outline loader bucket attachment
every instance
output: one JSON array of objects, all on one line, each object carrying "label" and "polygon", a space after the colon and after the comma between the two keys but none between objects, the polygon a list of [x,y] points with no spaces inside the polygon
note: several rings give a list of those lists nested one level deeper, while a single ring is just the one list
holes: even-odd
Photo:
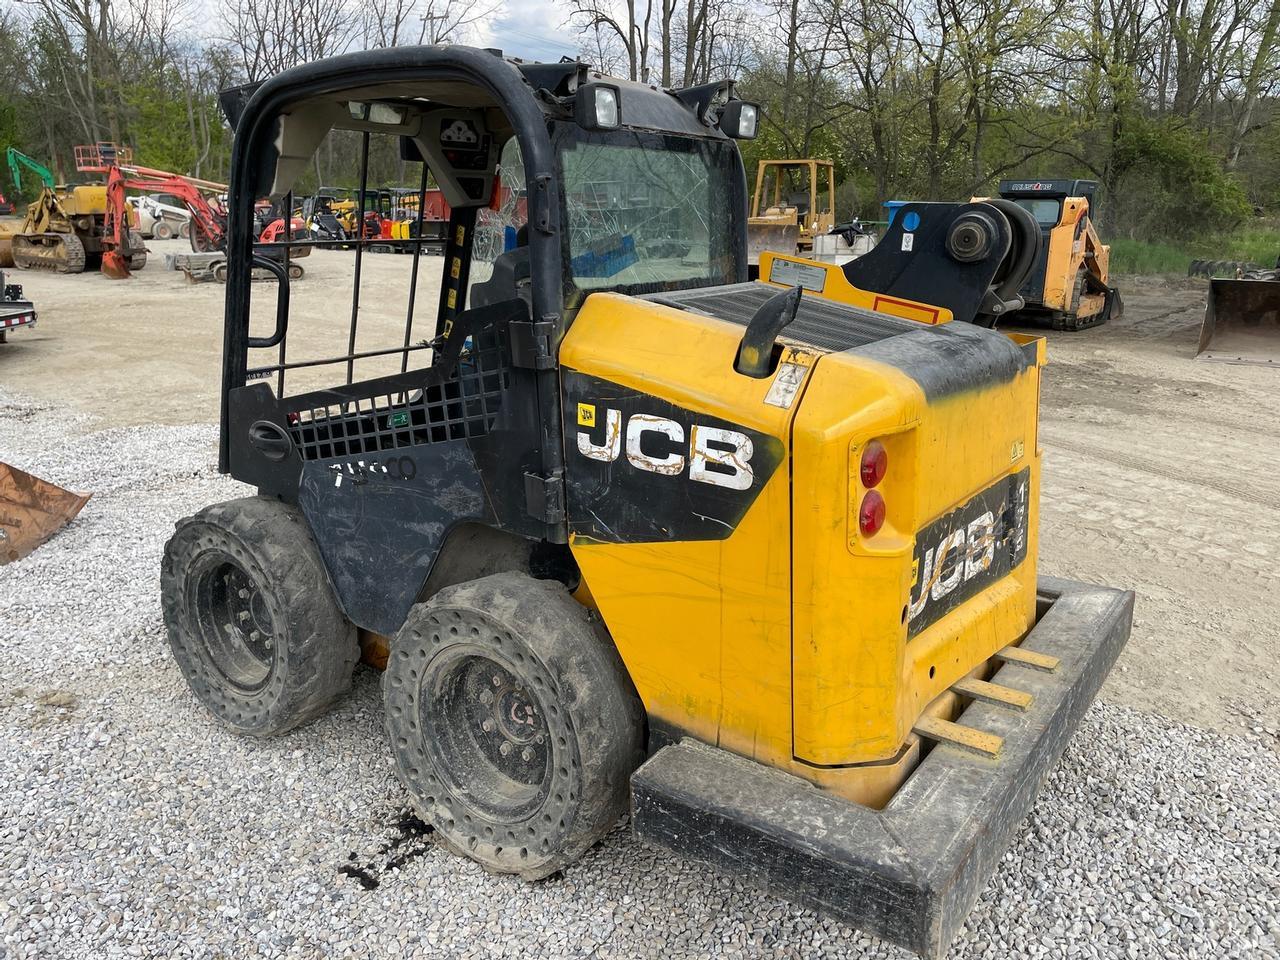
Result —
[{"label": "loader bucket attachment", "polygon": [[51,537],[78,514],[92,494],[73,493],[0,461],[0,565],[22,558]]},{"label": "loader bucket attachment", "polygon": [[125,258],[117,251],[112,250],[102,253],[101,273],[111,279],[129,279],[131,275]]},{"label": "loader bucket attachment", "polygon": [[788,256],[796,256],[800,228],[794,224],[750,224],[748,228],[747,240],[748,246],[748,264],[758,265],[761,252],[771,252]]},{"label": "loader bucket attachment", "polygon": [[1214,279],[1210,281],[1210,293],[1200,336],[1196,358],[1237,363],[1254,363],[1280,365],[1280,283],[1274,280]]}]

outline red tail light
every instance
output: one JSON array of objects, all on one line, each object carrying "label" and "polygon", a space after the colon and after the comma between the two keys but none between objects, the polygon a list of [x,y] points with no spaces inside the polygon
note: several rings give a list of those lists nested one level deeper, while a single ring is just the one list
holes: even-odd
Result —
[{"label": "red tail light", "polygon": [[860,464],[860,475],[863,486],[867,488],[874,488],[883,478],[887,470],[887,452],[881,442],[877,440],[872,440],[864,447]]},{"label": "red tail light", "polygon": [[864,537],[874,536],[883,526],[885,519],[885,502],[880,493],[874,490],[869,490],[864,496],[859,511],[859,529]]}]

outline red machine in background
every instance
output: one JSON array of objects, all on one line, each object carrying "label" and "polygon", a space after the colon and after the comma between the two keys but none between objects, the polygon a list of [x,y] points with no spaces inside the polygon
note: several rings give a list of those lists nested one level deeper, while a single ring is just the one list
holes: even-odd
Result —
[{"label": "red machine in background", "polygon": [[212,202],[205,195],[224,193],[227,185],[131,164],[128,153],[115,144],[105,142],[74,147],[75,163],[78,171],[104,174],[106,178],[107,201],[102,272],[111,278],[122,279],[130,276],[126,260],[130,242],[125,190],[168,194],[180,200],[189,212],[191,219],[191,244],[198,253],[218,250],[225,242],[226,212],[215,198]]},{"label": "red machine in background", "polygon": [[[197,254],[219,254],[226,244],[227,213],[220,198],[225,195],[228,185],[132,164],[130,151],[110,142],[74,147],[76,168],[80,171],[105,174],[107,185],[107,211],[104,227],[102,272],[113,280],[130,277],[127,261],[132,250],[125,190],[166,194],[179,200],[190,213],[190,239],[192,250]],[[258,243],[275,243],[285,239],[283,218],[267,225]],[[305,256],[310,252],[309,246],[290,250],[289,257],[294,259]],[[290,231],[297,237],[303,233],[300,219],[292,218]],[[299,277],[302,270],[290,268],[290,276]],[[216,273],[217,264],[208,264],[209,269]]]}]

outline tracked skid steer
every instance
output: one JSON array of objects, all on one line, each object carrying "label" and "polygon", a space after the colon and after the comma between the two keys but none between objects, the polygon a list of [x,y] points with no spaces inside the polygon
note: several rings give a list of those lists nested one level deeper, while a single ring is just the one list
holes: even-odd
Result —
[{"label": "tracked skid steer", "polygon": [[[447,850],[530,880],[566,868],[630,810],[636,835],[932,957],[948,948],[1129,636],[1132,593],[1036,575],[1041,463],[1037,423],[1044,340],[984,328],[1013,303],[1026,272],[1025,223],[989,203],[919,207],[911,242],[840,267],[765,254],[759,281],[747,281],[746,181],[735,139],[754,135],[759,113],[726,83],[669,91],[603,76],[584,63],[535,64],[457,45],[362,52],[298,67],[225,101],[234,123],[219,468],[258,489],[256,496],[210,506],[179,523],[162,559],[162,600],[171,649],[195,696],[233,733],[278,735],[323,713],[348,690],[359,659],[381,667],[388,743],[404,790]],[[404,338],[379,348],[360,324],[360,259],[377,238],[346,238],[354,264],[350,332],[334,350],[289,309],[289,277],[280,276],[276,300],[250,296],[255,198],[287,198],[332,129],[361,143],[358,199],[367,196],[370,145],[420,159],[423,210],[429,172],[451,210],[444,256],[402,257],[408,283]],[[478,214],[512,189],[528,199],[491,260],[472,246]],[[439,270],[440,294],[429,313],[414,292],[424,270]]]}]

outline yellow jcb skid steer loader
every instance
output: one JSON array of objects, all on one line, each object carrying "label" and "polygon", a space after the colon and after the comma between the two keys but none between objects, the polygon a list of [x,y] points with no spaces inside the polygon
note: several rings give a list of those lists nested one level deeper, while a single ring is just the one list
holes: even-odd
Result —
[{"label": "yellow jcb skid steer loader", "polygon": [[[404,790],[444,847],[494,870],[536,879],[568,866],[630,810],[637,835],[933,957],[949,945],[1129,636],[1132,593],[1036,575],[1041,463],[1036,421],[1044,341],[982,328],[1014,303],[1028,265],[1027,222],[993,204],[919,205],[912,240],[841,267],[765,256],[761,281],[747,282],[745,177],[735,138],[754,136],[758,113],[725,82],[671,91],[602,76],[585,63],[536,64],[453,45],[363,52],[301,66],[222,99],[234,126],[219,467],[259,491],[180,521],[162,560],[162,600],[171,648],[196,697],[234,733],[276,735],[323,714],[348,688],[359,656],[382,665],[388,741]],[[355,131],[365,171],[371,141],[394,136],[428,165],[451,210],[433,335],[415,343],[411,295],[403,342],[355,353],[361,284],[354,280],[351,329],[329,359],[290,311],[286,276],[274,307],[251,295],[253,201],[288,195],[331,129]],[[523,168],[528,218],[492,263],[477,261],[472,243],[478,211],[493,202],[498,168]],[[361,363],[389,356],[401,370],[360,378]],[[323,387],[287,387],[326,364],[334,371]],[[303,361],[289,360],[285,341],[309,347]]]}]

